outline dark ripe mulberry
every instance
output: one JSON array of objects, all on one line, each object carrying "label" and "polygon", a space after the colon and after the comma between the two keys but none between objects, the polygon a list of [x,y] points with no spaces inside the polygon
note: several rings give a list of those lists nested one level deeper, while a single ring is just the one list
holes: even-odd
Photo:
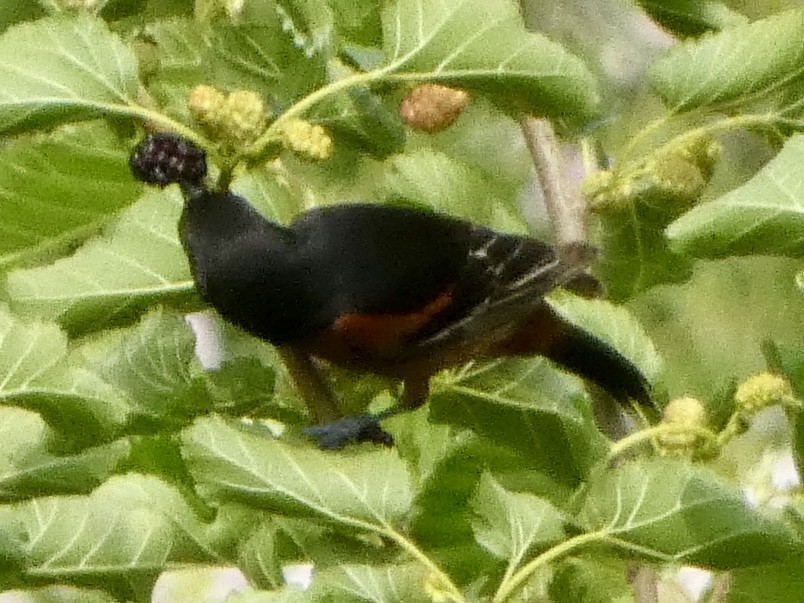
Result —
[{"label": "dark ripe mulberry", "polygon": [[137,180],[162,187],[174,183],[200,185],[207,172],[206,157],[205,151],[189,141],[175,134],[169,133],[150,134],[134,148],[129,161],[132,172]]}]

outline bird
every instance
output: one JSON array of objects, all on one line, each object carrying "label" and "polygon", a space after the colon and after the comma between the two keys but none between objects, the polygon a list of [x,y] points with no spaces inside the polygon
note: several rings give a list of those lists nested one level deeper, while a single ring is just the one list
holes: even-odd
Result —
[{"label": "bird", "polygon": [[[185,200],[178,230],[199,294],[227,321],[281,349],[353,370],[383,376],[402,384],[402,392],[393,413],[422,406],[428,398],[430,379],[441,370],[471,362],[507,357],[544,356],[566,370],[597,384],[619,402],[652,406],[649,382],[634,364],[607,343],[561,316],[544,298],[555,287],[583,288],[589,280],[587,269],[596,251],[585,242],[554,246],[528,236],[500,232],[466,220],[410,206],[362,202],[322,206],[307,210],[285,226],[265,218],[242,195],[205,186],[206,160],[203,150],[173,133],[150,133],[131,153],[130,166],[137,179],[160,186],[179,183]],[[378,423],[392,413],[343,418],[308,430],[322,448],[338,448],[351,441],[393,442]]]}]

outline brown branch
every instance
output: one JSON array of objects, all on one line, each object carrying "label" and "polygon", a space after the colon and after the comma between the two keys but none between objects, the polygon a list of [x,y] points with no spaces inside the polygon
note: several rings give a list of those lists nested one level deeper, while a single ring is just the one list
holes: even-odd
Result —
[{"label": "brown branch", "polygon": [[521,119],[520,123],[544,196],[544,200],[547,212],[551,219],[556,244],[561,248],[568,244],[586,241],[586,224],[587,210],[585,202],[579,194],[568,191],[561,150],[553,128],[549,120],[526,116]]}]

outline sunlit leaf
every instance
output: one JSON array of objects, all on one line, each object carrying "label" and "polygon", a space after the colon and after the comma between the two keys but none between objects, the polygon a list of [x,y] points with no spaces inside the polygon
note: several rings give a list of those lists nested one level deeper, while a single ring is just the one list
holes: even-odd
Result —
[{"label": "sunlit leaf", "polygon": [[28,576],[55,581],[101,582],[108,591],[131,599],[134,590],[152,583],[169,561],[214,561],[217,555],[208,548],[205,527],[173,487],[152,477],[131,474],[112,477],[88,496],[67,496],[35,499],[19,505],[15,513],[25,532],[25,571]]},{"label": "sunlit leaf", "polygon": [[639,557],[688,563],[719,569],[730,569],[782,561],[800,556],[804,545],[787,525],[750,508],[741,491],[706,469],[681,461],[666,459],[648,459],[628,463],[593,476],[578,519],[591,531],[598,531],[623,543],[621,547]]},{"label": "sunlit leaf", "polygon": [[788,140],[781,152],[747,183],[715,200],[698,206],[685,214],[668,227],[666,233],[673,248],[680,252],[703,257],[718,257],[741,254],[773,254],[797,257],[804,255],[804,182],[799,169],[804,161],[804,135],[797,135]]},{"label": "sunlit leaf", "polygon": [[420,149],[395,156],[386,162],[385,178],[381,185],[381,193],[390,200],[399,199],[420,204],[431,209],[477,222],[506,231],[522,233],[526,232],[526,227],[515,207],[515,198],[518,191],[514,186],[506,187],[484,170],[453,158],[444,153],[426,149]]},{"label": "sunlit leaf", "polygon": [[509,566],[516,567],[529,551],[536,546],[543,546],[560,541],[565,537],[564,527],[565,519],[559,511],[548,502],[530,494],[506,491],[490,474],[485,474],[479,483],[478,488],[471,502],[471,506],[475,517],[472,522],[475,537],[479,543],[497,557],[509,561]]},{"label": "sunlit leaf", "polygon": [[63,434],[71,434],[86,445],[110,436],[128,417],[129,411],[118,392],[96,374],[81,366],[76,366],[68,362],[67,336],[55,324],[41,321],[23,321],[14,316],[4,307],[0,305],[0,402],[38,411],[52,428]]},{"label": "sunlit leaf", "polygon": [[52,434],[44,422],[38,415],[18,408],[0,407],[0,438],[4,443],[0,453],[0,501],[13,501],[32,497],[64,493],[84,493],[97,486],[110,475],[120,461],[129,453],[130,447],[128,441],[120,440],[107,445],[91,448],[74,455],[58,456],[48,450],[48,439]]},{"label": "sunlit leaf", "polygon": [[208,496],[223,500],[230,499],[288,514],[310,516],[346,527],[381,531],[384,526],[398,524],[407,513],[411,503],[410,480],[405,465],[393,451],[371,448],[361,448],[348,454],[332,454],[309,447],[300,447],[235,428],[219,418],[212,417],[197,420],[183,435],[185,458],[193,475]]},{"label": "sunlit leaf", "polygon": [[792,10],[748,24],[736,26],[699,40],[686,42],[674,46],[666,56],[653,64],[650,81],[668,106],[678,110],[743,101],[778,89],[779,82],[792,82],[804,66],[804,51],[800,43],[804,30],[804,11]]},{"label": "sunlit leaf", "polygon": [[529,358],[481,363],[444,374],[435,382],[430,401],[431,418],[436,421],[471,428],[478,433],[511,448],[528,457],[533,466],[549,471],[557,480],[571,482],[582,479],[604,447],[603,438],[595,427],[579,381],[554,369],[545,359]]},{"label": "sunlit leaf", "polygon": [[111,322],[119,322],[137,315],[138,311],[161,302],[185,300],[191,298],[194,288],[185,254],[179,242],[176,227],[182,204],[178,190],[148,191],[138,203],[123,212],[116,223],[108,228],[105,235],[89,242],[72,255],[45,266],[15,271],[9,274],[6,287],[14,310],[55,319],[71,331],[98,329]]},{"label": "sunlit leaf", "polygon": [[517,4],[509,0],[450,0],[438,3],[421,0],[399,0],[388,5],[383,13],[384,47],[389,73],[415,72],[418,79],[433,80],[456,86],[480,91],[491,96],[504,106],[581,123],[595,115],[599,98],[596,81],[583,62],[543,36],[525,30]]},{"label": "sunlit leaf", "polygon": [[61,122],[95,117],[102,114],[125,112],[128,106],[133,104],[138,84],[137,65],[133,55],[117,36],[109,32],[102,21],[88,17],[70,18],[54,17],[14,26],[0,36],[0,77],[4,83],[0,96],[0,132],[9,132],[28,127],[45,127]]},{"label": "sunlit leaf", "polygon": [[0,261],[0,267],[11,264],[22,257],[62,246],[85,233],[87,229],[99,226],[115,212],[135,199],[141,187],[133,181],[126,163],[126,155],[116,137],[101,123],[67,126],[45,136],[18,139],[0,149]]},{"label": "sunlit leaf", "polygon": [[406,564],[396,564],[385,566],[363,566],[347,565],[315,574],[312,593],[315,600],[334,600],[352,603],[395,601],[424,601],[430,599],[425,588],[427,576],[425,569],[421,566]]},{"label": "sunlit leaf", "polygon": [[557,603],[634,603],[633,589],[628,580],[628,569],[627,562],[621,561],[577,557],[568,560],[558,565],[555,575],[550,585],[550,597]]}]

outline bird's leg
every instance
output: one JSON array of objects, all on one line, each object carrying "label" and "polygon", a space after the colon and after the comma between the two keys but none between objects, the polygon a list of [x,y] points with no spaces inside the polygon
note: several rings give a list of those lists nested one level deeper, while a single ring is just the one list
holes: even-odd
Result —
[{"label": "bird's leg", "polygon": [[292,348],[286,347],[279,350],[284,363],[293,382],[313,417],[315,423],[328,423],[338,420],[341,416],[340,408],[330,386],[326,381],[320,370],[311,357],[306,353]]},{"label": "bird's leg", "polygon": [[404,388],[399,403],[375,415],[367,414],[344,418],[330,423],[306,429],[305,433],[315,439],[320,447],[326,449],[339,449],[351,442],[358,442],[369,441],[389,446],[393,445],[393,439],[391,435],[384,431],[380,425],[380,421],[409,410],[420,407],[426,400],[429,394],[429,378],[405,379]]}]

